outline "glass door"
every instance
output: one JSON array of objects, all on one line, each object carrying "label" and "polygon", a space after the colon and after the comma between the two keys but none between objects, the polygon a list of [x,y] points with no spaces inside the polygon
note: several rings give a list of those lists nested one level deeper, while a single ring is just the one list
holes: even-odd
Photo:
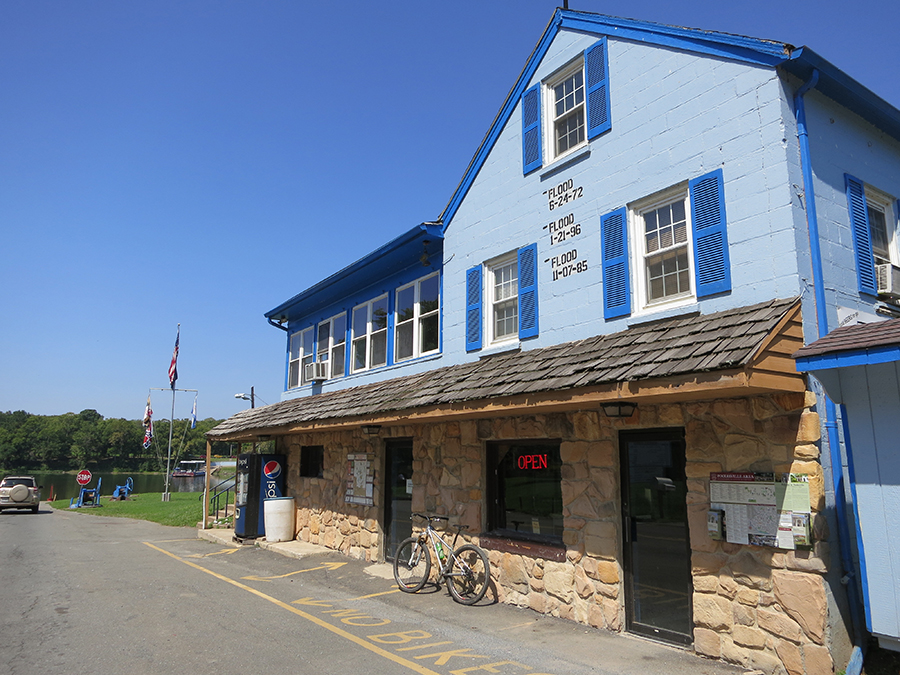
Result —
[{"label": "glass door", "polygon": [[391,439],[386,441],[385,475],[386,483],[384,487],[385,503],[385,558],[391,561],[399,543],[412,534],[411,512],[412,500],[412,439]]},{"label": "glass door", "polygon": [[684,429],[667,429],[621,433],[622,501],[626,587],[626,623],[629,631],[680,644],[692,643],[691,582],[690,548],[687,519]]}]

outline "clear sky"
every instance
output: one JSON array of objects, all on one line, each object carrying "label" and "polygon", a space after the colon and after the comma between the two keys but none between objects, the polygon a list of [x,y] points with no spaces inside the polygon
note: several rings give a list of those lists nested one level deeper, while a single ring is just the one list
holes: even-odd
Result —
[{"label": "clear sky", "polygon": [[[419,223],[438,218],[553,13],[554,0],[454,0],[442,3],[346,0],[342,2],[195,0],[2,0],[0,9],[0,409],[51,415],[93,408],[105,417],[140,418],[150,387],[165,387],[177,323],[181,323],[180,387],[199,390],[199,417],[227,417],[250,405],[233,397],[254,385],[261,402],[279,401],[284,381],[285,333],[268,325],[262,313]],[[759,0],[752,2],[641,0],[571,0],[570,8],[807,45],[896,107],[900,107],[897,47],[900,5],[896,0]],[[165,392],[153,392],[156,414],[167,416],[172,399]],[[187,417],[193,396],[179,396],[175,416]]]}]

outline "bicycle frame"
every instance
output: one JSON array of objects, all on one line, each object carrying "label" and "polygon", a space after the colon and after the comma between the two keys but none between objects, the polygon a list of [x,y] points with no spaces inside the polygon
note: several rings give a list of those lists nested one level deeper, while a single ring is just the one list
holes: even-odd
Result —
[{"label": "bicycle frame", "polygon": [[[454,559],[456,558],[454,551],[460,533],[459,529],[455,534],[452,545],[448,546],[447,542],[443,538],[433,527],[429,521],[423,533],[428,537],[426,543],[430,541],[434,554],[434,558],[438,565],[438,581],[453,576],[460,576],[460,574],[451,572]],[[440,555],[441,547],[443,547],[445,553],[444,557]],[[465,565],[464,561],[460,561],[460,565]],[[427,545],[422,548],[427,549]]]}]

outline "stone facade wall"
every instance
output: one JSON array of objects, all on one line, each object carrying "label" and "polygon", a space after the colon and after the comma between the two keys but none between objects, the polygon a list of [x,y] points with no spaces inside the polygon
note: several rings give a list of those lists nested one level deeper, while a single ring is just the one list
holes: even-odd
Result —
[{"label": "stone facade wall", "polygon": [[[297,539],[340,551],[351,557],[374,562],[379,559],[381,537],[380,518],[382,499],[382,467],[378,459],[383,455],[380,439],[364,435],[358,430],[290,435],[279,438],[277,450],[287,455],[287,494],[295,497],[298,509],[295,525]],[[366,453],[372,455],[375,463],[374,505],[366,506],[346,503],[344,499],[347,479],[347,454]],[[324,445],[323,474],[321,478],[300,477],[300,458],[301,446]]]},{"label": "stone facade wall", "polygon": [[[384,439],[413,438],[413,510],[447,515],[478,533],[485,527],[485,444],[490,440],[561,439],[565,559],[560,562],[489,549],[498,600],[604,629],[619,631],[625,627],[620,502],[619,431],[683,426],[686,436],[689,523],[692,554],[694,638],[697,653],[775,674],[816,675],[833,672],[827,625],[828,604],[823,574],[827,571],[828,547],[824,517],[824,476],[818,460],[819,423],[814,396],[799,394],[657,405],[641,404],[632,419],[613,420],[596,411],[505,417],[383,428],[380,437],[364,437],[359,430],[295,435],[282,440],[281,450],[289,453],[288,490],[298,497],[297,537],[370,561],[383,558],[381,528]],[[708,473],[740,470],[809,473],[816,542],[813,552],[789,551],[712,541],[707,535],[706,514],[709,504]],[[343,503],[347,454],[369,452],[375,455],[375,507],[362,507]],[[299,478],[299,448],[303,445],[325,445],[325,471],[322,479]]]}]

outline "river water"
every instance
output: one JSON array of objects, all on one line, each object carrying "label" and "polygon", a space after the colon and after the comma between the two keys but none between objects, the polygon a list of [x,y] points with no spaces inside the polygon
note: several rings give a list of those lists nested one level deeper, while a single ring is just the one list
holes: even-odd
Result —
[{"label": "river water", "polygon": [[[94,488],[100,483],[100,497],[110,497],[118,485],[124,485],[129,475],[133,480],[135,494],[148,493],[161,493],[165,491],[165,474],[94,473],[87,487]],[[41,472],[31,473],[42,487],[41,496],[42,500],[57,499],[70,499],[79,495],[81,487],[77,482],[75,473]],[[196,477],[171,477],[169,483],[169,492],[202,492],[205,484],[205,476]],[[210,484],[214,485],[221,480],[214,475]]]}]

